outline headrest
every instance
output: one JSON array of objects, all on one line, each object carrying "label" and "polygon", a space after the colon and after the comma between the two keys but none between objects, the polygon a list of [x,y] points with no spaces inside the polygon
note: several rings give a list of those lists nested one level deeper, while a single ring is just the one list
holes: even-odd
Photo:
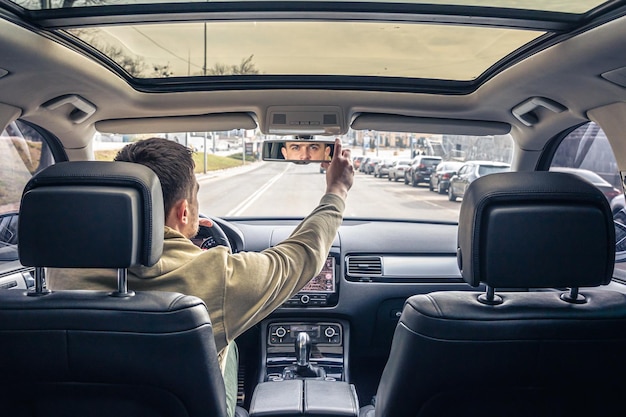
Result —
[{"label": "headrest", "polygon": [[545,172],[511,172],[492,174],[481,177],[471,183],[463,197],[459,220],[457,257],[464,280],[472,286],[484,283],[494,288],[540,288],[597,286],[607,284],[612,278],[615,255],[615,232],[610,207],[602,192],[592,184],[572,174]]},{"label": "headrest", "polygon": [[26,185],[22,196],[18,229],[18,250],[21,263],[26,266],[73,268],[125,268],[137,265],[151,266],[157,262],[162,253],[164,228],[164,206],[160,181],[152,170],[140,164],[124,162],[76,161],[55,164],[36,174]]}]

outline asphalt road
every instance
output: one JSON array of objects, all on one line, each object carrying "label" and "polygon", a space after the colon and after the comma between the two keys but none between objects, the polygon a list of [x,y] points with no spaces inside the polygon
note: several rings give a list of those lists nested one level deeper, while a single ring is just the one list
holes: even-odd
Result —
[{"label": "asphalt road", "polygon": [[[270,216],[305,216],[316,206],[325,189],[325,176],[319,172],[319,164],[297,165],[290,163],[279,163],[261,162],[221,172],[199,176],[200,190],[199,195],[200,209],[203,214],[224,217]],[[429,220],[457,221],[461,201],[449,202],[446,196],[428,190],[427,183],[415,188],[405,184],[401,181],[395,182],[357,172],[353,187],[350,191],[344,217],[388,218],[403,218]]]}]

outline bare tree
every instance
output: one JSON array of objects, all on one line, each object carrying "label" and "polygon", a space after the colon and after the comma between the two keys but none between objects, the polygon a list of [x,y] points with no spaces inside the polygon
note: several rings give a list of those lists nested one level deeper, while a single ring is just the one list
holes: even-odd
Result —
[{"label": "bare tree", "polygon": [[162,65],[156,64],[153,65],[154,75],[155,78],[165,78],[169,77],[173,75],[173,72],[170,67],[170,63]]},{"label": "bare tree", "polygon": [[238,66],[234,65],[232,67],[232,73],[235,75],[243,75],[258,74],[259,70],[255,66],[255,65],[252,61],[254,55],[252,53],[248,58],[244,58]]},{"label": "bare tree", "polygon": [[224,64],[216,63],[215,63],[213,67],[208,69],[207,68],[206,74],[209,75],[229,75],[231,72],[231,68]]},{"label": "bare tree", "polygon": [[108,46],[100,48],[101,52],[106,55],[121,66],[125,70],[133,77],[139,77],[145,72],[146,65],[142,58],[136,57],[132,57],[128,55],[120,48],[112,46]]},{"label": "bare tree", "polygon": [[243,75],[258,74],[259,70],[256,68],[254,63],[252,62],[254,55],[250,55],[249,57],[242,59],[238,65],[228,65],[219,63],[215,63],[212,68],[207,69],[207,75]]}]

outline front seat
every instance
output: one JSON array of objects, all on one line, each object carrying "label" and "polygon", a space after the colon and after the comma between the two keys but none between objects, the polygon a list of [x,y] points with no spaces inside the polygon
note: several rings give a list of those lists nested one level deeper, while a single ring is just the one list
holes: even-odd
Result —
[{"label": "front seat", "polygon": [[474,288],[485,283],[487,292],[463,291],[444,291],[412,296],[406,301],[394,335],[390,355],[378,386],[375,405],[361,408],[361,416],[392,417],[437,416],[597,416],[624,415],[624,405],[619,394],[626,386],[626,295],[605,288],[587,289],[611,282],[614,265],[615,232],[610,209],[603,194],[591,184],[571,175],[551,172],[508,172],[481,177],[469,186],[461,207],[458,234],[458,261],[464,280]]},{"label": "front seat", "polygon": [[[26,185],[22,198],[19,223],[19,254],[22,265],[36,268],[36,289],[31,291],[0,290],[0,416],[168,416],[222,417],[227,416],[224,385],[218,362],[211,324],[205,305],[199,298],[170,292],[133,292],[126,288],[127,267],[156,264],[162,252],[164,219],[162,191],[158,178],[150,169],[132,162],[61,162],[39,173]],[[43,267],[74,268],[116,268],[118,272],[118,291],[47,291],[43,274]]]}]

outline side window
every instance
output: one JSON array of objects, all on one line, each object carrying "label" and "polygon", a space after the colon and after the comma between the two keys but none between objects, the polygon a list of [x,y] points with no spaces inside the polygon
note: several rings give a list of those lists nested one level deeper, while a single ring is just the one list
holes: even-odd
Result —
[{"label": "side window", "polygon": [[36,130],[22,122],[17,121],[12,123],[3,130],[0,137],[0,267],[5,263],[18,260],[17,249],[17,233],[18,215],[22,191],[28,180],[37,172],[54,163],[54,159],[51,152],[44,139]]},{"label": "side window", "polygon": [[602,191],[610,205],[613,213],[616,233],[616,261],[614,277],[621,279],[626,279],[626,216],[624,194],[624,189],[616,160],[611,147],[605,134],[599,126],[592,122],[580,127],[573,131],[559,144],[551,164],[550,170],[568,172],[581,176],[594,184]]}]

